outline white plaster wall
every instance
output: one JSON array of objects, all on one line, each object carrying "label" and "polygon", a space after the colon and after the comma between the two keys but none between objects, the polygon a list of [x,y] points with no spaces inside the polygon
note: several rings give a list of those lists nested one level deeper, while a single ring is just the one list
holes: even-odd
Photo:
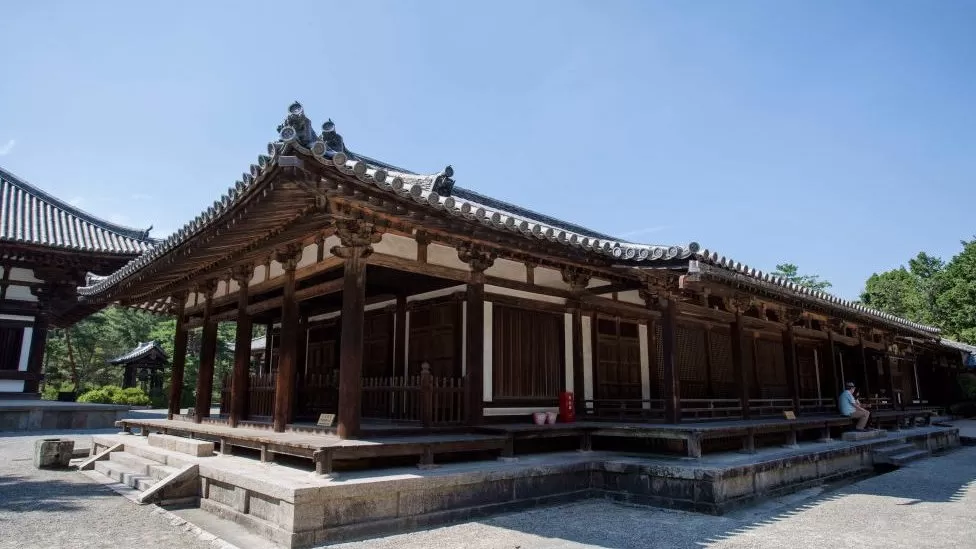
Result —
[{"label": "white plaster wall", "polygon": [[335,247],[341,245],[341,241],[338,236],[334,235],[327,236],[324,242],[324,254],[323,258],[329,257],[333,255],[332,250]]},{"label": "white plaster wall", "polygon": [[303,247],[302,256],[297,265],[298,269],[315,264],[317,261],[318,246],[314,243]]},{"label": "white plaster wall", "polygon": [[35,277],[33,271],[29,269],[14,267],[12,267],[10,273],[10,278],[11,280],[27,282],[41,282],[41,280]]},{"label": "white plaster wall", "polygon": [[485,275],[517,281],[523,282],[527,282],[527,274],[525,264],[505,259],[500,258],[495,260],[494,264],[485,271]]},{"label": "white plaster wall", "polygon": [[[642,399],[649,400],[651,396],[650,373],[648,327],[646,324],[639,324],[639,345],[641,372]],[[646,402],[642,404],[644,408],[650,408],[650,403]]]},{"label": "white plaster wall", "polygon": [[18,315],[4,314],[0,314],[0,320],[6,320],[26,322],[34,322],[36,318],[32,316]]},{"label": "white plaster wall", "polygon": [[32,294],[29,287],[10,285],[8,287],[5,295],[6,299],[19,301],[32,302],[37,302],[37,297]]},{"label": "white plaster wall", "polygon": [[233,280],[229,280],[228,293],[230,294],[235,293],[239,291],[240,290],[240,286],[237,281]]},{"label": "white plaster wall", "polygon": [[226,281],[222,280],[218,281],[214,295],[215,298],[224,296],[228,294],[228,289]]},{"label": "white plaster wall", "polygon": [[566,392],[573,392],[574,388],[573,367],[574,367],[573,348],[573,315],[570,313],[564,313],[564,345],[565,367],[565,380],[564,384]]},{"label": "white plaster wall", "polygon": [[586,288],[593,288],[601,286],[609,285],[611,282],[601,279],[595,278],[591,278]]},{"label": "white plaster wall", "polygon": [[194,306],[196,301],[196,294],[191,292],[188,295],[185,305],[186,309]]},{"label": "white plaster wall", "polygon": [[467,271],[471,269],[469,266],[458,258],[457,252],[454,248],[438,244],[432,243],[428,245],[428,262],[430,263]]},{"label": "white plaster wall", "polygon": [[536,412],[549,412],[558,413],[559,411],[558,407],[507,407],[505,408],[483,408],[483,412],[484,416],[499,416],[530,415]]},{"label": "white plaster wall", "polygon": [[251,280],[249,282],[249,287],[260,283],[267,279],[267,270],[264,265],[256,266]]},{"label": "white plaster wall", "polygon": [[373,245],[375,252],[413,260],[417,260],[418,246],[415,239],[399,235],[391,234],[384,234],[381,242]]},{"label": "white plaster wall", "polygon": [[585,400],[592,400],[594,395],[593,384],[593,359],[591,335],[591,317],[583,315],[581,321],[581,326],[582,334],[581,340],[582,344],[583,368],[584,388],[583,392]]},{"label": "white plaster wall", "polygon": [[282,265],[277,261],[273,260],[270,265],[268,279],[273,279],[277,277],[282,276],[284,272]]},{"label": "white plaster wall", "polygon": [[[622,302],[632,303],[637,305],[644,306],[645,304],[644,300],[641,298],[638,290],[628,290],[630,291],[622,292],[618,293],[618,300]],[[610,293],[608,297],[613,297]]]},{"label": "white plaster wall", "polygon": [[29,362],[33,328],[31,327],[26,327],[23,331],[20,356],[19,361],[18,370],[23,372],[27,371]]},{"label": "white plaster wall", "polygon": [[24,381],[20,380],[0,380],[0,392],[24,392]]},{"label": "white plaster wall", "polygon": [[492,373],[493,369],[493,341],[492,337],[493,321],[493,311],[491,302],[484,302],[484,336],[483,359],[483,373],[484,377],[483,384],[483,400],[490,403],[493,399]]},{"label": "white plaster wall", "polygon": [[563,281],[561,272],[557,270],[544,267],[536,267],[534,274],[534,281],[535,285],[568,290],[570,286]]},{"label": "white plaster wall", "polygon": [[566,299],[559,297],[539,294],[490,285],[485,285],[486,292],[505,295],[538,301],[547,302],[557,304],[565,304]]}]

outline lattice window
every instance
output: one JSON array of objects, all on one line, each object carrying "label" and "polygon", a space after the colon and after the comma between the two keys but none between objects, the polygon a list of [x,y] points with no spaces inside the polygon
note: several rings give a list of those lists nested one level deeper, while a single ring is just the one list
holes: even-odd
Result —
[{"label": "lattice window", "polygon": [[598,399],[634,399],[641,398],[642,392],[640,354],[640,347],[638,335],[638,327],[636,323],[598,317],[595,365],[595,394]]},{"label": "lattice window", "polygon": [[800,394],[800,398],[819,398],[817,378],[818,373],[816,369],[817,365],[814,356],[814,348],[802,345],[797,345],[796,350],[797,368],[799,376]]},{"label": "lattice window", "polygon": [[731,337],[729,333],[717,330],[712,330],[709,335],[710,347],[710,363],[712,394],[712,398],[734,398],[738,397],[731,348]]},{"label": "lattice window", "polygon": [[756,341],[756,359],[760,398],[789,398],[789,392],[786,380],[786,374],[782,343],[777,341],[772,341],[760,339]]},{"label": "lattice window", "polygon": [[505,306],[496,304],[493,309],[493,350],[492,385],[495,398],[556,398],[563,387],[563,341],[564,325],[563,316],[551,313]]},{"label": "lattice window", "polygon": [[676,357],[677,373],[680,384],[680,393],[682,398],[707,398],[707,352],[704,328],[679,325],[676,329]]},{"label": "lattice window", "polygon": [[656,394],[658,398],[663,398],[663,389],[664,371],[662,326],[660,322],[656,321],[653,324],[653,335],[654,347],[653,349],[654,363],[652,371],[652,375],[654,382],[653,384],[656,390]]}]

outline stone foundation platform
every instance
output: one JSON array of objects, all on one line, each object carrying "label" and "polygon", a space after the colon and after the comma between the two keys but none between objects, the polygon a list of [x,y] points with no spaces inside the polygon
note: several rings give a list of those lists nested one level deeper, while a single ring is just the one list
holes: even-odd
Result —
[{"label": "stone foundation platform", "polygon": [[129,406],[35,400],[0,400],[0,432],[11,431],[60,430],[73,429],[101,429],[114,427],[115,422],[126,417],[130,410]]},{"label": "stone foundation platform", "polygon": [[[326,478],[309,471],[235,456],[196,457],[172,454],[182,462],[199,464],[199,507],[238,524],[282,546],[296,548],[393,533],[482,517],[497,513],[594,497],[717,514],[756,499],[779,494],[846,477],[867,474],[874,468],[874,451],[891,444],[910,445],[931,451],[959,446],[958,428],[927,427],[904,430],[885,438],[854,442],[837,441],[803,444],[793,448],[764,448],[753,454],[737,453],[714,454],[695,459],[602,452],[571,452],[522,456],[517,459],[446,464],[433,469],[406,468],[338,473]],[[145,438],[132,435],[95,436],[95,447],[124,443],[126,452],[167,451],[149,447]]]}]

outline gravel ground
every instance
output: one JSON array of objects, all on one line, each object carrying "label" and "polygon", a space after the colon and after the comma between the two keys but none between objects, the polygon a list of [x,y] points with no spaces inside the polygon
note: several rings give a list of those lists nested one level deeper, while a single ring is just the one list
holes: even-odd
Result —
[{"label": "gravel ground", "polygon": [[[11,433],[0,433],[0,549],[27,548],[65,548],[78,549],[97,548],[142,549],[209,548],[209,544],[175,526],[161,516],[152,512],[153,507],[137,505],[75,471],[36,470],[33,465],[34,441],[53,435],[39,436],[33,431],[29,436]],[[58,438],[76,440],[76,448],[91,448],[91,435],[71,434],[57,434]],[[97,431],[110,433],[116,430]]]},{"label": "gravel ground", "polygon": [[[829,547],[886,548],[976,548],[976,447],[967,447],[946,455],[917,462],[903,469],[831,490],[814,489],[777,499],[722,517],[620,505],[597,500],[500,516],[475,522],[336,546],[343,549],[548,549],[593,548],[617,549],[674,548],[814,548]],[[31,464],[34,441],[43,437],[33,433],[29,436],[0,436],[0,549],[13,548],[205,548],[211,545],[152,511],[152,506],[139,506],[73,471],[38,471]],[[90,448],[90,433],[70,435],[78,447]]]}]

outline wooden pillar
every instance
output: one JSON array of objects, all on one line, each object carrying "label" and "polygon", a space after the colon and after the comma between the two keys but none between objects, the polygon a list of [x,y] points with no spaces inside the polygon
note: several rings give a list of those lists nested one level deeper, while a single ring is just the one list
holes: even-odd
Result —
[{"label": "wooden pillar", "polygon": [[213,296],[217,281],[211,280],[204,284],[199,291],[204,294],[205,298],[203,317],[203,325],[199,367],[197,382],[197,390],[194,421],[199,424],[204,417],[209,417],[212,400],[214,369],[214,364],[216,356],[217,323],[212,320],[213,304]]},{"label": "wooden pillar", "polygon": [[574,269],[566,269],[561,272],[563,279],[569,286],[574,298],[568,301],[572,315],[572,344],[574,406],[577,416],[587,413],[585,390],[585,368],[583,351],[582,305],[580,296],[589,284],[590,277],[588,273]]},{"label": "wooden pillar", "polygon": [[233,279],[238,285],[238,304],[233,373],[231,387],[231,397],[229,423],[231,427],[237,427],[240,420],[244,419],[249,395],[249,377],[252,334],[252,320],[247,311],[249,297],[248,292],[248,285],[253,275],[253,266],[245,266],[233,271]]},{"label": "wooden pillar", "polygon": [[467,411],[466,417],[468,425],[479,425],[483,423],[484,391],[484,347],[485,343],[484,310],[485,293],[484,286],[484,271],[492,265],[496,256],[487,250],[466,246],[458,249],[458,258],[469,264],[471,271],[466,296],[467,309],[466,352],[465,398]]},{"label": "wooden pillar", "polygon": [[884,377],[883,383],[888,392],[892,408],[897,410],[898,406],[893,378],[893,367],[891,358],[888,353],[888,346],[889,342],[885,340],[885,347],[881,357]]},{"label": "wooden pillar", "polygon": [[175,415],[180,415],[187,345],[187,336],[185,312],[185,305],[188,297],[186,293],[181,293],[173,296],[173,300],[176,304],[176,325],[174,341],[174,348],[172,360],[171,383],[167,418],[172,420]]},{"label": "wooden pillar", "polygon": [[731,350],[734,376],[736,381],[739,394],[740,404],[742,411],[742,418],[750,418],[749,401],[749,385],[748,374],[749,370],[744,363],[743,348],[743,329],[742,312],[736,309],[735,319],[730,328],[731,338]]},{"label": "wooden pillar", "polygon": [[405,375],[404,367],[407,332],[406,327],[407,307],[406,294],[399,294],[396,299],[395,320],[394,348],[393,369],[392,376],[397,377]]},{"label": "wooden pillar", "polygon": [[830,372],[832,377],[831,389],[828,393],[829,397],[836,398],[839,394],[841,390],[840,384],[842,385],[839,374],[836,357],[836,351],[833,331],[827,331],[828,337],[826,347],[823,354],[825,371]]},{"label": "wooden pillar", "polygon": [[788,387],[793,404],[794,413],[799,415],[800,411],[799,394],[799,383],[796,356],[796,351],[795,334],[792,323],[788,323],[782,334],[782,338],[785,368]]},{"label": "wooden pillar", "polygon": [[295,271],[302,254],[302,246],[290,246],[276,253],[276,260],[281,264],[284,271],[283,299],[278,368],[276,377],[273,419],[273,428],[275,432],[284,432],[287,425],[292,420],[296,369],[299,319],[297,302],[295,298]]},{"label": "wooden pillar", "polygon": [[338,436],[344,439],[357,437],[361,423],[361,402],[365,296],[366,292],[366,259],[372,252],[372,244],[380,241],[381,235],[375,231],[373,225],[358,219],[338,219],[336,223],[336,233],[342,245],[333,248],[333,254],[344,259],[344,279],[341,316],[338,412]]},{"label": "wooden pillar", "polygon": [[864,398],[870,398],[869,385],[868,373],[866,355],[866,349],[865,349],[863,337],[859,335],[858,342],[858,355],[860,358],[864,380],[863,394]]},{"label": "wooden pillar", "polygon": [[43,369],[43,362],[48,330],[48,320],[44,314],[36,316],[33,326],[29,354],[27,372],[33,375],[30,378],[24,381],[23,393],[38,393],[40,377]]},{"label": "wooden pillar", "polygon": [[262,359],[263,364],[262,368],[262,375],[270,375],[272,363],[272,353],[274,322],[268,322],[266,327],[265,342],[265,350]]},{"label": "wooden pillar", "polygon": [[665,412],[665,421],[669,423],[679,423],[681,419],[680,390],[680,381],[677,374],[676,353],[677,302],[672,298],[668,298],[661,318],[662,324],[663,385],[663,393]]}]

